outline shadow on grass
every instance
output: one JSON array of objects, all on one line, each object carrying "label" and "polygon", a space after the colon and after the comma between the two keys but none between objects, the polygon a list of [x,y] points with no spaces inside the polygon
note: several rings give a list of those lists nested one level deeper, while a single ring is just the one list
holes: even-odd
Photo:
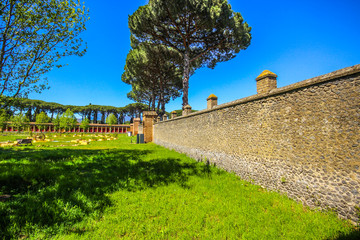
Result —
[{"label": "shadow on grass", "polygon": [[175,183],[187,188],[187,181],[190,176],[209,174],[202,164],[185,162],[179,159],[166,157],[153,159],[148,161],[143,159],[152,152],[148,150],[77,150],[69,149],[37,150],[25,149],[23,150],[9,150],[0,152],[0,195],[6,194],[11,196],[9,200],[0,203],[0,239],[17,238],[22,235],[26,236],[38,229],[48,229],[45,231],[55,233],[72,225],[88,217],[99,217],[105,208],[111,204],[107,194],[117,190],[137,191],[142,189]]},{"label": "shadow on grass", "polygon": [[348,234],[342,235],[335,239],[338,240],[359,240],[360,238],[360,229],[358,228],[357,230],[352,232]]}]

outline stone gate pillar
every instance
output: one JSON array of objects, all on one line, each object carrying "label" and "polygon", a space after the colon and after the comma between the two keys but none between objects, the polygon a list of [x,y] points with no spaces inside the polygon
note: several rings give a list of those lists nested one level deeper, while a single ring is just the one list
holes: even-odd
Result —
[{"label": "stone gate pillar", "polygon": [[158,114],[154,111],[144,111],[143,114],[143,127],[144,139],[145,143],[152,142],[153,140],[153,131],[154,119],[157,115]]},{"label": "stone gate pillar", "polygon": [[217,106],[217,103],[218,97],[213,94],[211,94],[207,99],[207,109],[211,109],[216,106]]},{"label": "stone gate pillar", "polygon": [[130,125],[130,130],[132,137],[134,134],[134,125],[132,122]]},{"label": "stone gate pillar", "polygon": [[267,70],[265,70],[256,78],[257,84],[257,93],[260,94],[267,94],[272,90],[277,88],[277,75]]},{"label": "stone gate pillar", "polygon": [[133,123],[133,135],[137,135],[138,133],[140,121],[140,118],[134,118]]},{"label": "stone gate pillar", "polygon": [[192,113],[192,107],[190,105],[186,105],[185,107],[184,105],[182,116],[186,116]]}]

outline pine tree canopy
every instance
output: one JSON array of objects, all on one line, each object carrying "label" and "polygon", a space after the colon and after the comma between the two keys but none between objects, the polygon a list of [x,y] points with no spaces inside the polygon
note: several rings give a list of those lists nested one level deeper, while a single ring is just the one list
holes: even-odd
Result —
[{"label": "pine tree canopy", "polygon": [[183,105],[188,105],[187,100],[188,82],[191,68],[206,66],[212,68],[214,68],[218,62],[223,62],[234,58],[239,51],[245,49],[250,45],[251,37],[250,33],[251,29],[243,19],[240,13],[232,11],[230,4],[225,0],[149,0],[148,4],[139,8],[133,15],[129,16],[129,27],[133,37],[138,42],[144,42],[171,47],[182,55],[184,68],[183,81],[184,94],[183,99]]},{"label": "pine tree canopy", "polygon": [[232,10],[230,4],[225,0],[178,0],[174,1],[164,0],[150,0],[148,4],[139,8],[133,15],[129,17],[129,25],[131,32],[139,42],[152,42],[172,47],[184,55],[188,49],[191,62],[200,57],[202,58],[202,63],[212,68],[220,61],[226,61],[234,57],[241,49],[245,49],[249,46],[251,38],[250,32],[251,28],[243,20],[241,14]]}]

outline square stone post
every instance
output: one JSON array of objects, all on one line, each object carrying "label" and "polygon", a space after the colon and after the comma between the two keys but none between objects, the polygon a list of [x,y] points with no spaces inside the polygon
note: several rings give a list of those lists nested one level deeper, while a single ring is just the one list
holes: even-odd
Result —
[{"label": "square stone post", "polygon": [[265,70],[256,78],[257,84],[257,93],[260,94],[266,94],[270,92],[272,90],[277,88],[277,75],[267,70]]},{"label": "square stone post", "polygon": [[217,103],[218,97],[213,94],[211,94],[207,99],[207,109],[211,109],[215,106],[217,106]]},{"label": "square stone post", "polygon": [[185,116],[189,115],[190,113],[191,115],[191,111],[192,109],[190,105],[186,105],[183,110],[183,111],[182,115]]},{"label": "square stone post", "polygon": [[157,115],[158,114],[154,111],[144,111],[143,114],[143,127],[144,139],[145,143],[152,142],[153,140],[153,131],[154,119]]},{"label": "square stone post", "polygon": [[158,124],[161,120],[160,115],[159,117],[158,115],[156,123],[157,122]]},{"label": "square stone post", "polygon": [[163,121],[166,121],[168,117],[167,116],[165,113],[163,116]]},{"label": "square stone post", "polygon": [[171,119],[173,119],[177,117],[177,115],[176,111],[172,111],[171,114]]},{"label": "square stone post", "polygon": [[130,129],[131,135],[134,135],[134,124],[132,124],[134,123],[130,124]]},{"label": "square stone post", "polygon": [[138,133],[140,121],[140,118],[134,118],[133,123],[134,121],[133,130],[134,130],[133,135],[137,135]]}]

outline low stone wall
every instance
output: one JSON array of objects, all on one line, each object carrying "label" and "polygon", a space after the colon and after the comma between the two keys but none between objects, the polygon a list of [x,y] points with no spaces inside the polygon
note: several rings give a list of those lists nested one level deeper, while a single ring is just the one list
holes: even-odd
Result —
[{"label": "low stone wall", "polygon": [[355,206],[360,205],[360,102],[360,64],[352,67],[347,68],[281,88],[269,90],[271,92],[259,94],[188,115],[161,122],[154,125],[154,139],[155,143],[186,154],[198,160],[207,160],[228,171],[233,171],[244,179],[250,180],[270,190],[276,190],[286,194],[290,197],[312,207],[330,208],[336,210],[341,217],[357,221],[358,217]]}]

